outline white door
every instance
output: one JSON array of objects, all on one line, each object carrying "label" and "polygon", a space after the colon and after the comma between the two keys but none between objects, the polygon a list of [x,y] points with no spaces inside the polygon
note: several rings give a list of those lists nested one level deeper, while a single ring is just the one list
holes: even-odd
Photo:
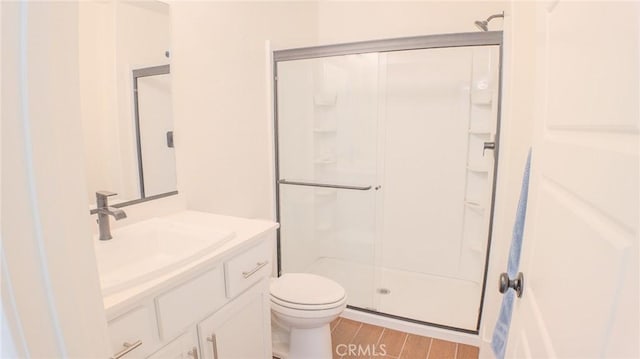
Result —
[{"label": "white door", "polygon": [[521,266],[525,279],[524,295],[516,301],[506,356],[510,358],[536,358],[639,357],[638,275],[639,165],[638,131],[639,127],[639,4],[635,2],[585,2],[558,1],[538,5],[537,76],[537,105],[532,164],[532,174]]}]

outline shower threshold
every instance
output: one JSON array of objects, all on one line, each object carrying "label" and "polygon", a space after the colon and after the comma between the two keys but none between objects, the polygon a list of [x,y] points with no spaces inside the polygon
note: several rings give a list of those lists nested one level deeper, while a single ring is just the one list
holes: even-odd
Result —
[{"label": "shower threshold", "polygon": [[371,265],[335,258],[324,257],[316,260],[306,271],[331,278],[345,287],[348,297],[348,304],[351,308],[364,310],[406,319],[436,326],[460,329],[467,332],[475,332],[477,328],[481,291],[481,284],[466,280],[455,279],[388,268],[375,268]]}]

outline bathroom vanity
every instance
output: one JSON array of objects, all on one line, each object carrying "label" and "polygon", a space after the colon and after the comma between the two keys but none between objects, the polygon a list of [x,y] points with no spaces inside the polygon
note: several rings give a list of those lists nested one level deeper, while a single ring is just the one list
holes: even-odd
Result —
[{"label": "bathroom vanity", "polygon": [[[271,358],[269,283],[274,261],[276,222],[230,217],[190,211],[185,211],[125,227],[114,232],[113,242],[96,243],[96,249],[110,337],[112,358]],[[130,241],[132,254],[120,249],[116,252],[136,257],[135,251],[146,247],[152,260],[146,262],[141,260],[138,266],[120,266],[120,277],[114,275],[111,264],[104,264],[111,259],[110,245],[126,247]],[[216,245],[201,246],[192,251],[183,249],[212,234]],[[155,232],[151,228],[170,228],[177,244]],[[135,236],[157,236],[149,243],[136,243]],[[104,281],[103,273],[109,272],[110,277]],[[174,252],[177,258],[171,258]]]}]

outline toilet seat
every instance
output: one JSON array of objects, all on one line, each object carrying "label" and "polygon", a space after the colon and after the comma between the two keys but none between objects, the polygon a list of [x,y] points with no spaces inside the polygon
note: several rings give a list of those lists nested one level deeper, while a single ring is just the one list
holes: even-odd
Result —
[{"label": "toilet seat", "polygon": [[292,303],[278,298],[271,295],[271,302],[281,307],[297,310],[308,311],[313,311],[326,310],[335,308],[339,307],[343,305],[347,297],[344,297],[340,300],[336,302],[332,303],[320,304],[321,305],[315,304],[308,304]]},{"label": "toilet seat", "polygon": [[318,318],[337,317],[346,307],[346,297],[345,300],[333,307],[323,309],[291,308],[287,306],[284,306],[272,300],[271,305],[272,310],[279,316],[285,316],[289,318],[290,321],[293,318],[307,320]]},{"label": "toilet seat", "polygon": [[291,309],[308,311],[332,309],[343,306],[346,300],[346,294],[344,288],[332,280],[312,274],[306,273],[287,273],[276,279],[271,284],[270,290],[272,303]]}]

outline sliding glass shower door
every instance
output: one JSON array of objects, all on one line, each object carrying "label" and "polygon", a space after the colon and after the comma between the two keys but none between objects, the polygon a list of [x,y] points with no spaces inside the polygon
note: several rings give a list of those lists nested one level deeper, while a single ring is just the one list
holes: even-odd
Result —
[{"label": "sliding glass shower door", "polygon": [[376,309],[381,312],[452,327],[472,330],[477,326],[482,290],[489,224],[493,176],[493,151],[484,149],[485,144],[493,146],[497,115],[497,47],[457,47],[393,52],[380,55],[384,65],[383,114],[381,118],[385,130],[381,142],[384,149],[381,201],[383,203],[377,283],[387,295],[377,296]]},{"label": "sliding glass shower door", "polygon": [[280,245],[283,272],[312,272],[332,278],[349,288],[349,304],[363,308],[373,308],[374,266],[376,223],[377,140],[378,94],[378,53],[283,62],[278,64],[278,107],[279,219],[281,223],[280,238],[284,239]]},{"label": "sliding glass shower door", "polygon": [[478,44],[471,46],[435,46],[324,57],[298,58],[277,61],[277,127],[281,272],[311,272],[334,279],[345,287],[352,307],[471,332],[477,331],[484,283],[484,274],[490,227],[495,164],[494,155],[498,116],[499,72],[499,46]]}]

